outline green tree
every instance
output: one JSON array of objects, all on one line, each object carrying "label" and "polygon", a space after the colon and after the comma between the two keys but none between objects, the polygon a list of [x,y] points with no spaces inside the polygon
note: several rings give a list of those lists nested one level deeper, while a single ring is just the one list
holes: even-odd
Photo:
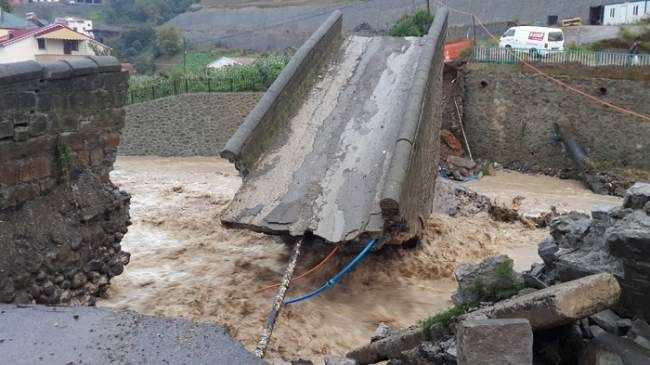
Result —
[{"label": "green tree", "polygon": [[181,41],[181,34],[176,28],[169,26],[161,27],[156,31],[156,40],[155,44],[157,49],[160,54],[171,56],[177,54],[181,49],[182,44]]},{"label": "green tree", "polygon": [[10,2],[8,1],[10,0],[0,0],[0,9],[4,10],[2,11],[10,12],[13,10]]}]

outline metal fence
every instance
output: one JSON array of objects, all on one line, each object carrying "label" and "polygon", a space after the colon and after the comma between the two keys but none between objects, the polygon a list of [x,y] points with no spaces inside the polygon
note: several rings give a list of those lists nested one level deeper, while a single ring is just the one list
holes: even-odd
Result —
[{"label": "metal fence", "polygon": [[514,64],[522,60],[533,63],[552,64],[562,64],[573,63],[588,66],[617,66],[622,67],[645,66],[650,66],[650,54],[645,54],[633,55],[628,53],[614,52],[585,51],[581,50],[545,51],[549,53],[540,53],[540,51],[509,49],[497,47],[483,47],[477,46],[473,48],[472,62],[483,63]]},{"label": "metal fence", "polygon": [[247,77],[217,77],[189,78],[170,80],[160,80],[150,85],[130,86],[128,91],[127,100],[127,104],[133,104],[153,100],[164,97],[178,95],[186,93],[217,92],[265,91],[272,80],[265,80],[259,77]]}]

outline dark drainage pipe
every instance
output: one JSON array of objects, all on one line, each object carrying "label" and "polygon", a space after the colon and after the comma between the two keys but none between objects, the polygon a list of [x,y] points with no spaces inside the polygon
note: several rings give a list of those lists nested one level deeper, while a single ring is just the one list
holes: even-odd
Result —
[{"label": "dark drainage pipe", "polygon": [[584,149],[576,140],[575,136],[563,130],[557,123],[553,123],[553,139],[562,143],[569,154],[570,158],[572,159],[579,169],[583,170],[591,168],[591,163]]}]

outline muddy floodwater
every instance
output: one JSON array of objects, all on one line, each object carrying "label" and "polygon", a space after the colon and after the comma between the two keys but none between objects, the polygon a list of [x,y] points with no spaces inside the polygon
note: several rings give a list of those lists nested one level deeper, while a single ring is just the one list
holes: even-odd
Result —
[{"label": "muddy floodwater", "polygon": [[622,199],[618,197],[598,195],[585,188],[581,182],[574,180],[565,180],[549,176],[525,174],[513,171],[499,170],[492,175],[486,176],[479,180],[470,182],[465,185],[470,189],[487,197],[501,205],[511,206],[513,200],[519,197],[520,212],[524,214],[536,215],[550,211],[551,207],[555,207],[559,213],[566,213],[572,211],[577,211],[589,214],[595,205],[621,205]]},{"label": "muddy floodwater", "polygon": [[[98,302],[100,306],[130,309],[147,314],[180,317],[198,321],[216,322],[226,327],[229,333],[252,351],[255,346],[275,292],[254,293],[256,289],[279,280],[290,255],[290,248],[277,238],[222,226],[219,217],[242,182],[238,173],[228,162],[218,158],[185,158],[119,157],[111,177],[118,186],[132,195],[131,207],[132,225],[122,243],[125,250],[133,255],[123,274],[113,279],[107,298]],[[278,320],[266,359],[280,358],[291,359],[303,358],[320,360],[326,354],[341,355],[352,348],[366,343],[379,322],[384,322],[395,328],[408,326],[450,305],[449,297],[456,286],[450,275],[458,262],[473,261],[497,253],[506,253],[514,257],[518,269],[528,268],[535,260],[537,244],[547,235],[546,230],[526,228],[522,225],[494,222],[482,213],[476,216],[454,218],[435,214],[427,223],[426,235],[420,245],[411,249],[385,249],[368,257],[336,286],[318,297],[286,307]],[[287,297],[304,293],[318,287],[350,260],[351,256],[339,253],[319,271],[292,285]],[[303,273],[328,254],[329,248],[306,246],[295,273]]]}]

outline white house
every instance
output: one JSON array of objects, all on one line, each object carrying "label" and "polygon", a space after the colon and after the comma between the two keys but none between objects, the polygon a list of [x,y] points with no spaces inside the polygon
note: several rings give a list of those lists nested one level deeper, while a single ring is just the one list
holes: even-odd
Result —
[{"label": "white house", "polygon": [[219,69],[227,66],[248,65],[254,63],[255,58],[245,57],[222,57],[207,65],[207,68],[214,69]]},{"label": "white house", "polygon": [[646,14],[650,14],[650,0],[645,0],[643,1],[632,1],[623,3],[604,6],[604,14],[603,25],[614,25],[635,23],[641,20]]},{"label": "white house", "polygon": [[100,43],[85,35],[75,31],[61,24],[53,24],[41,28],[37,28],[14,30],[10,31],[7,35],[0,37],[0,63],[8,63],[30,60],[45,61],[43,62],[65,59],[78,58],[83,56],[107,54],[110,52],[110,48]]},{"label": "white house", "polygon": [[90,37],[93,37],[93,21],[76,17],[72,17],[59,17],[55,18],[54,23],[61,24],[66,26],[74,31],[81,33]]}]

